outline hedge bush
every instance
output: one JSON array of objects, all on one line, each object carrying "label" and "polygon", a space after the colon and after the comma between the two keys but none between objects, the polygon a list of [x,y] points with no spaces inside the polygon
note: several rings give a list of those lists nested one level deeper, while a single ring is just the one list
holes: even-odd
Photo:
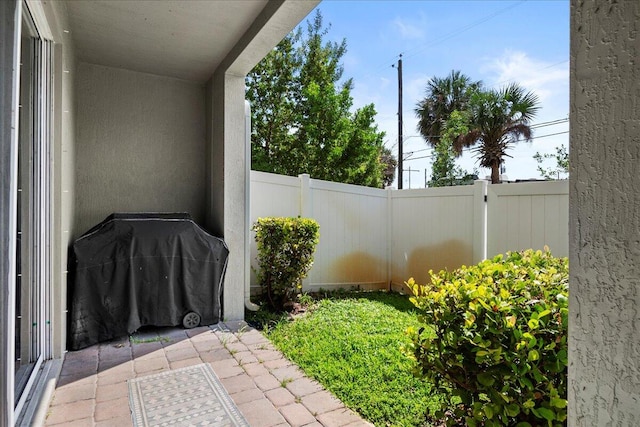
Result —
[{"label": "hedge bush", "polygon": [[[512,252],[451,272],[431,273],[431,284],[418,285],[411,278],[407,283],[413,292],[412,302],[419,310],[419,320],[425,327],[407,332],[413,337],[409,353],[417,362],[417,372],[456,397],[435,417],[447,419],[447,425],[490,426],[560,426],[566,424],[568,291],[568,259],[554,257],[545,247],[545,251]],[[425,333],[425,328],[432,328],[436,334]]]},{"label": "hedge bush", "polygon": [[263,293],[268,299],[269,303],[274,310],[282,310],[287,303],[294,301],[301,288],[301,282],[313,265],[313,255],[319,239],[319,225],[315,220],[306,218],[280,217],[258,218],[252,229],[256,234],[259,268],[258,277]]}]

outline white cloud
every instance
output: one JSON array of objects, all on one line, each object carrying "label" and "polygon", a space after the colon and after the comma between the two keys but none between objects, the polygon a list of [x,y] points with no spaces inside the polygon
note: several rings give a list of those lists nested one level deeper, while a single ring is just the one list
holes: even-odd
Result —
[{"label": "white cloud", "polygon": [[413,23],[398,17],[392,21],[392,25],[399,33],[402,38],[407,39],[422,39],[425,37],[424,22]]},{"label": "white cloud", "polygon": [[[480,71],[484,73],[484,79],[485,83],[494,87],[500,87],[514,81],[539,96],[540,108],[533,124],[567,118],[569,111],[569,62],[559,62],[546,61],[533,58],[522,52],[507,51],[501,56],[487,61]],[[567,130],[569,125],[565,122],[564,126],[551,126],[537,129],[534,134],[541,135]],[[557,144],[556,138],[534,140],[535,145],[544,149],[553,147],[551,143]],[[566,141],[566,134],[557,138]]]},{"label": "white cloud", "polygon": [[512,82],[516,82],[537,94],[542,102],[557,95],[559,91],[568,95],[569,73],[569,65],[568,61],[552,63],[532,58],[523,52],[513,51],[506,51],[502,56],[485,61],[485,65],[479,70],[490,77],[484,82],[492,86],[503,86]]}]

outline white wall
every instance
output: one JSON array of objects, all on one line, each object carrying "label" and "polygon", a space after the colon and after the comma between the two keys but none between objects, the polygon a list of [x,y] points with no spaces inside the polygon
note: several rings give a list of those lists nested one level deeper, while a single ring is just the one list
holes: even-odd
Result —
[{"label": "white wall", "polygon": [[569,426],[640,426],[640,80],[640,1],[603,2],[590,0],[571,2],[571,59],[570,222],[569,387]]},{"label": "white wall", "polygon": [[185,211],[190,213],[196,221],[202,223],[205,217],[205,177],[206,155],[205,92],[204,85],[170,78],[83,63],[79,63],[76,74],[77,104],[75,222],[74,237],[78,236],[113,212],[166,212]]}]

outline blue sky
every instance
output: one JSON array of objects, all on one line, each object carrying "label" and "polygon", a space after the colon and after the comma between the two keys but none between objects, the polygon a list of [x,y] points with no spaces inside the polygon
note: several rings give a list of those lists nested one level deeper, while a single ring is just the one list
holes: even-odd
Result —
[{"label": "blue sky", "polygon": [[[416,130],[415,104],[424,96],[426,84],[432,76],[444,77],[454,68],[477,80],[482,80],[486,86],[499,87],[514,81],[539,95],[541,108],[532,124],[544,124],[534,130],[534,139],[531,143],[519,142],[510,152],[511,158],[506,159],[506,175],[511,179],[539,178],[533,156],[536,151],[551,153],[561,144],[568,146],[568,121],[549,126],[544,123],[569,118],[569,0],[487,1],[442,0],[438,1],[370,1],[324,0],[318,7],[331,27],[327,37],[337,41],[346,38],[348,53],[343,57],[345,76],[353,78],[354,86],[352,93],[355,108],[374,102],[378,112],[377,125],[386,132],[385,144],[397,154],[397,70],[391,67],[403,53],[404,170],[410,168],[419,172],[405,173],[404,188],[409,188],[409,174],[412,188],[424,187],[425,167],[431,173],[430,151]],[[490,172],[479,167],[472,153],[465,153],[458,161],[459,165],[470,171],[477,167],[482,177]]]}]

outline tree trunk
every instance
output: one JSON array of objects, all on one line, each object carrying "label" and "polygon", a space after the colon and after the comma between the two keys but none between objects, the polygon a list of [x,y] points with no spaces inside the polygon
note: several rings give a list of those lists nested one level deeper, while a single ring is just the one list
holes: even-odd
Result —
[{"label": "tree trunk", "polygon": [[494,184],[500,183],[500,163],[496,163],[498,162],[492,164],[491,173],[491,183]]}]

